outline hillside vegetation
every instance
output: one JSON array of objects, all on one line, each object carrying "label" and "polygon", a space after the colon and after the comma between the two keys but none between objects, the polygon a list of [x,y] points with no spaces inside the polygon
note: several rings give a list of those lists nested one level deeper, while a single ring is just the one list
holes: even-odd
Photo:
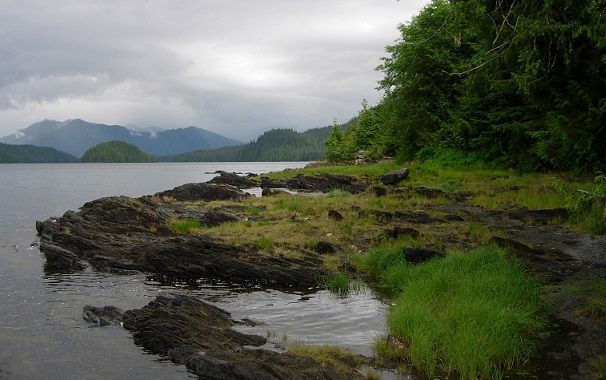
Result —
[{"label": "hillside vegetation", "polygon": [[15,145],[0,143],[0,163],[59,163],[78,162],[77,158],[68,154],[49,147],[42,147],[31,145]]},{"label": "hillside vegetation", "polygon": [[343,133],[335,128],[328,142],[327,157],[333,161],[350,161],[358,150],[365,150],[371,155],[396,155],[401,160],[429,157],[444,149],[454,149],[471,153],[479,160],[524,170],[550,169],[595,172],[606,168],[606,98],[604,94],[606,85],[606,25],[604,18],[606,3],[602,1],[551,1],[547,2],[509,1],[488,2],[477,0],[434,0],[409,22],[398,27],[402,38],[387,48],[387,54],[378,68],[385,75],[379,84],[385,95],[374,108],[364,102],[357,123]]},{"label": "hillside vegetation", "polygon": [[209,150],[202,150],[161,158],[165,161],[183,161],[187,162],[194,161],[204,162],[227,161],[305,161],[325,159],[325,141],[330,131],[329,127],[313,129],[300,133],[290,129],[272,129],[249,143],[242,145]]},{"label": "hillside vegetation", "polygon": [[105,143],[99,144],[87,150],[81,159],[82,162],[120,163],[153,162],[155,161],[155,157],[143,152],[135,146],[122,141],[111,141]]}]

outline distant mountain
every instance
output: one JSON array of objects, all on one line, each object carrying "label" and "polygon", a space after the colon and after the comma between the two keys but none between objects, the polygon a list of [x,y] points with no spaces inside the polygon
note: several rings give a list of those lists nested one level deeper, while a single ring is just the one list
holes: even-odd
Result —
[{"label": "distant mountain", "polygon": [[0,163],[55,163],[78,162],[76,157],[49,147],[42,147],[31,145],[11,145],[0,143]]},{"label": "distant mountain", "polygon": [[34,124],[9,136],[3,137],[0,141],[9,144],[28,144],[52,147],[79,157],[89,148],[100,143],[115,140],[123,141],[134,145],[146,152],[157,156],[178,154],[199,149],[209,149],[236,145],[242,143],[218,134],[196,127],[191,127],[161,131],[156,133],[146,131],[132,130],[119,125],[110,125],[90,123],[79,119],[74,119],[61,122],[50,120],[45,120]]},{"label": "distant mountain", "polygon": [[96,145],[88,149],[81,158],[81,162],[120,163],[151,162],[155,161],[154,157],[141,151],[140,149],[133,145],[122,141],[118,141],[114,140]]},{"label": "distant mountain", "polygon": [[308,161],[325,159],[325,142],[331,131],[330,127],[312,129],[301,133],[288,129],[273,129],[247,144],[210,150],[202,150],[159,158],[164,161],[205,162],[212,162],[221,161],[225,162],[234,161]]}]

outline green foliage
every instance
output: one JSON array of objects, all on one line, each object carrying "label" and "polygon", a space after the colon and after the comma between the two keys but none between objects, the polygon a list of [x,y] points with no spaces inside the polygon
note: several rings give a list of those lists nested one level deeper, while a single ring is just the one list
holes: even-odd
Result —
[{"label": "green foliage", "polygon": [[170,221],[170,227],[175,231],[179,233],[187,233],[192,231],[192,230],[200,228],[201,224],[199,220],[195,219],[174,219]]},{"label": "green foliage", "polygon": [[359,291],[360,286],[360,282],[351,279],[346,273],[342,272],[337,272],[325,278],[323,282],[324,286],[331,292],[339,296],[345,296],[353,292]]},{"label": "green foliage", "polygon": [[597,234],[606,234],[606,175],[598,175],[595,179],[592,187],[588,190],[579,190],[573,197],[571,210],[577,222],[582,222],[590,232]]},{"label": "green foliage", "polygon": [[15,145],[0,143],[0,163],[59,163],[78,162],[77,158],[53,148],[30,145]]},{"label": "green foliage", "polygon": [[266,132],[255,140],[243,145],[209,150],[203,150],[161,158],[165,161],[198,162],[231,161],[235,162],[246,161],[310,161],[323,159],[325,155],[324,142],[330,132],[330,127],[311,129],[302,133],[289,129],[273,129]]},{"label": "green foliage", "polygon": [[[386,48],[387,54],[378,68],[384,76],[380,83],[384,96],[379,105],[370,108],[365,101],[352,131],[353,148],[347,147],[347,151],[367,150],[377,155],[383,154],[394,155],[401,161],[427,157],[446,149],[473,152],[480,160],[503,166],[529,170],[548,168],[596,172],[606,167],[606,41],[605,2],[593,0],[558,0],[545,2],[465,0],[433,0],[409,23],[400,25],[400,40]],[[344,133],[340,150],[350,141]],[[333,161],[345,161],[343,154],[336,154]]]},{"label": "green foliage", "polygon": [[265,236],[262,236],[255,240],[255,244],[265,251],[272,252],[274,251],[274,246],[273,242],[270,238]]},{"label": "green foliage", "polygon": [[[543,327],[537,315],[542,306],[538,285],[535,281],[525,276],[521,268],[509,260],[503,250],[493,247],[484,247],[459,255],[453,255],[416,265],[407,264],[402,257],[400,249],[382,249],[371,251],[365,255],[363,269],[378,277],[400,296],[388,314],[389,333],[400,343],[396,345],[398,354],[433,378],[438,372],[457,373],[463,378],[473,378],[499,376],[501,371],[523,363],[534,348],[530,337]],[[383,351],[390,351],[384,347]]]},{"label": "green foliage", "polygon": [[116,163],[155,162],[155,157],[143,152],[135,146],[122,141],[115,140],[96,145],[90,148],[86,151],[80,161],[89,163],[93,162]]}]

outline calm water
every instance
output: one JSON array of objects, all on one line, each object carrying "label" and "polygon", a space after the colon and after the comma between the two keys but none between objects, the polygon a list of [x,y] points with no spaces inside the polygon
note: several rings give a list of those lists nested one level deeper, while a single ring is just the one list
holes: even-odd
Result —
[{"label": "calm water", "polygon": [[119,327],[91,328],[80,318],[84,304],[113,305],[126,309],[141,307],[163,290],[188,292],[208,300],[233,313],[234,318],[249,318],[261,324],[245,331],[272,335],[270,346],[279,347],[283,338],[310,343],[337,343],[363,353],[368,353],[370,344],[384,329],[385,307],[369,289],[341,300],[324,291],[308,295],[268,290],[237,289],[227,285],[203,285],[194,290],[173,286],[163,286],[140,275],[119,276],[100,273],[55,274],[46,276],[43,271],[44,257],[32,243],[36,241],[34,221],[62,215],[67,209],[76,209],[85,202],[104,196],[115,195],[139,196],[171,188],[185,183],[206,181],[214,176],[204,173],[218,170],[259,173],[303,166],[303,163],[155,163],[151,164],[64,164],[0,165],[0,379],[177,379],[194,378],[186,369],[148,354],[133,344],[130,334]]}]

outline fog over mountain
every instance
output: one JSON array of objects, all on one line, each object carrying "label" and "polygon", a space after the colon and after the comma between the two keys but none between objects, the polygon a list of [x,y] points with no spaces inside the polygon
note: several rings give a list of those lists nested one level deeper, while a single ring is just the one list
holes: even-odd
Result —
[{"label": "fog over mountain", "polygon": [[366,0],[296,1],[269,0],[249,1],[221,0],[148,1],[144,0],[123,1],[65,0],[54,2],[31,0],[4,0],[0,9],[0,48],[0,136],[9,135],[39,120],[46,119],[64,120],[78,117],[107,124],[151,126],[167,129],[191,125],[203,126],[228,137],[247,141],[272,128],[293,128],[300,131],[329,124],[336,118],[342,123],[356,114],[364,97],[372,104],[381,96],[375,89],[381,75],[373,70],[379,63],[385,47],[399,37],[397,25],[410,19],[427,1]]},{"label": "fog over mountain", "polygon": [[79,119],[62,121],[44,120],[36,123],[14,134],[4,137],[0,141],[9,144],[26,144],[51,147],[78,157],[82,156],[87,149],[100,143],[115,140],[127,142],[150,154],[160,156],[177,154],[202,149],[210,149],[240,144],[240,142],[200,128],[192,127],[174,129],[156,132],[145,132],[140,129],[135,131],[119,125],[109,125],[92,123]]}]

